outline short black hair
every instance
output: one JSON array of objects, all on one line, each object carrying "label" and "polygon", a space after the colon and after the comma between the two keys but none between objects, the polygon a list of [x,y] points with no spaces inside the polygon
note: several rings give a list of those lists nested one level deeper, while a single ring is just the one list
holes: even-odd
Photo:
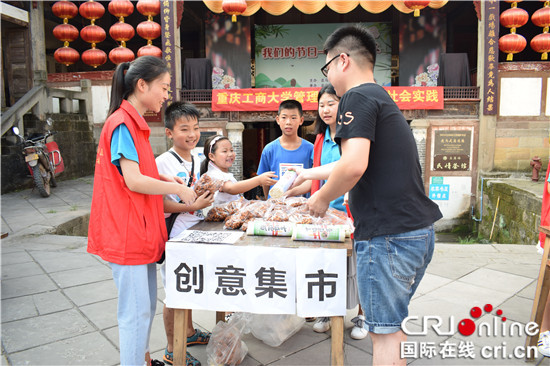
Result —
[{"label": "short black hair", "polygon": [[278,109],[278,114],[280,114],[283,109],[296,109],[299,111],[299,115],[303,117],[303,111],[301,103],[296,100],[290,99],[281,102]]},{"label": "short black hair", "polygon": [[345,53],[359,55],[365,57],[372,65],[374,67],[376,60],[376,41],[370,32],[364,27],[360,25],[354,25],[352,26],[343,26],[334,31],[326,40],[324,46],[324,53],[327,54],[334,50],[338,53]]},{"label": "short black hair", "polygon": [[197,108],[192,104],[188,102],[177,101],[172,103],[166,108],[164,118],[164,126],[172,131],[177,120],[183,117],[190,119],[195,119],[199,121],[200,114]]},{"label": "short black hair", "polygon": [[[323,120],[318,112],[316,117],[314,131],[315,135],[321,134],[325,134],[327,126],[327,125]],[[326,94],[333,95],[335,96],[337,101],[341,100],[340,99],[337,95],[335,91],[335,90],[331,84],[328,84],[321,88],[321,89],[318,94],[318,103],[323,95]]]}]

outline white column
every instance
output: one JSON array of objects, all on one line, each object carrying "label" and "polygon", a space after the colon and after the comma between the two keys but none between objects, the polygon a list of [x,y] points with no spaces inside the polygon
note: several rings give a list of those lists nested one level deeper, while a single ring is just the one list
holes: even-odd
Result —
[{"label": "white column", "polygon": [[229,122],[226,124],[226,128],[228,135],[228,137],[232,144],[236,155],[235,161],[230,169],[230,171],[235,177],[238,182],[243,179],[243,137],[244,124],[240,122]]}]

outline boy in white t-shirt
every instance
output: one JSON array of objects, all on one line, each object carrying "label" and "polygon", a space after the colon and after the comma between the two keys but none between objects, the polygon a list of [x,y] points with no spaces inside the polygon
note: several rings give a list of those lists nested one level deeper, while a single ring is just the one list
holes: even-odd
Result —
[{"label": "boy in white t-shirt", "polygon": [[[165,109],[165,132],[173,143],[173,147],[156,158],[157,167],[160,174],[180,177],[188,187],[192,187],[199,178],[200,174],[200,158],[196,155],[192,154],[192,150],[196,147],[200,137],[199,122],[199,112],[193,104],[182,102],[174,102]],[[182,204],[176,195],[166,195],[164,201],[165,218],[169,218],[172,213],[178,214],[169,233],[170,239],[201,221],[204,217],[201,210],[213,203],[213,196],[210,192],[198,197],[192,205]],[[164,362],[171,365],[173,360],[174,311],[164,305],[163,316],[168,345],[165,351]],[[187,345],[208,344],[210,333],[194,329],[192,324],[191,311],[189,311],[187,335]],[[187,352],[186,359],[186,365],[197,366],[199,362]],[[165,286],[165,263],[162,264],[161,271],[162,279]]]}]

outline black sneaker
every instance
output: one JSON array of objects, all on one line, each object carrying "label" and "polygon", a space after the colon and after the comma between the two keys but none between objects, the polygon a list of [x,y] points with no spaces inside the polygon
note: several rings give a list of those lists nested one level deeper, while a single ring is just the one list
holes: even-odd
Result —
[{"label": "black sneaker", "polygon": [[165,365],[162,361],[151,359],[150,366],[165,366]]}]

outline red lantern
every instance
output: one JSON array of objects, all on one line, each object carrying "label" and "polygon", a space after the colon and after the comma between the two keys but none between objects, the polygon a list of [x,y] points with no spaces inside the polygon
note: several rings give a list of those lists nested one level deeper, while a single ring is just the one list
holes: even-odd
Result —
[{"label": "red lantern", "polygon": [[136,8],[140,14],[141,14],[148,17],[152,17],[158,15],[160,12],[160,0],[139,0],[137,4],[136,3]]},{"label": "red lantern", "polygon": [[154,56],[160,58],[162,57],[162,50],[154,45],[148,45],[142,47],[138,50],[137,55],[138,57],[145,56]]},{"label": "red lantern", "polygon": [[66,0],[55,2],[52,8],[52,12],[57,16],[63,19],[63,23],[55,27],[52,34],[59,40],[64,42],[64,47],[58,48],[53,55],[57,62],[64,64],[68,66],[77,62],[80,56],[78,52],[69,46],[69,43],[77,39],[79,34],[78,29],[68,23],[68,19],[72,18],[78,14],[78,9],[75,4]]},{"label": "red lantern", "polygon": [[96,48],[92,48],[83,52],[82,57],[81,57],[83,62],[88,65],[92,66],[95,68],[102,65],[106,63],[107,59],[107,56],[105,52]]},{"label": "red lantern", "polygon": [[99,43],[105,40],[106,36],[106,33],[104,29],[96,25],[90,25],[83,28],[80,33],[81,38],[85,41],[92,44],[92,48],[94,48],[96,43]]},{"label": "red lantern", "polygon": [[542,27],[544,33],[548,33],[550,24],[550,6],[548,5],[544,5],[546,6],[534,12],[531,18],[532,22],[538,27]]},{"label": "red lantern", "polygon": [[548,52],[550,52],[550,33],[543,33],[536,36],[531,40],[530,45],[533,50],[537,52],[542,53],[541,58],[541,60],[548,60]]},{"label": "red lantern", "polygon": [[71,19],[75,17],[78,13],[78,9],[76,5],[70,1],[66,0],[62,0],[55,3],[52,7],[52,13],[56,16],[63,19]]},{"label": "red lantern", "polygon": [[129,24],[128,23],[118,22],[113,25],[109,30],[109,34],[113,39],[121,42],[125,42],[133,38],[135,34],[134,28]]},{"label": "red lantern", "polygon": [[66,42],[71,42],[75,41],[78,37],[79,36],[79,32],[77,28],[70,24],[67,24],[63,23],[65,24],[60,24],[55,27],[53,31],[53,34],[55,38],[61,41]]},{"label": "red lantern", "polygon": [[133,52],[129,49],[125,47],[121,46],[119,46],[110,51],[109,55],[109,59],[115,64],[117,65],[123,62],[129,62],[134,60],[135,56]]},{"label": "red lantern", "polygon": [[499,49],[503,52],[507,54],[507,61],[513,61],[513,54],[523,51],[527,44],[526,39],[522,36],[518,34],[514,33],[510,33],[501,37],[499,40]]},{"label": "red lantern", "polygon": [[123,18],[128,16],[132,14],[134,10],[134,7],[130,0],[111,0],[108,6],[108,9],[110,13],[118,18],[122,23],[124,20]]},{"label": "red lantern", "polygon": [[524,25],[528,22],[529,18],[528,12],[523,9],[517,8],[510,8],[501,13],[500,18],[500,22],[504,27],[511,28],[511,33],[515,33],[517,27],[520,27]]},{"label": "red lantern", "polygon": [[93,1],[88,1],[81,4],[79,10],[81,16],[87,19],[91,20],[91,24],[93,25],[96,19],[100,18],[105,14],[105,9],[103,5],[98,2],[91,0]]},{"label": "red lantern", "polygon": [[236,22],[236,16],[241,14],[246,11],[247,7],[246,1],[244,0],[223,0],[222,3],[222,8],[224,12],[230,15],[232,15],[232,22]]},{"label": "red lantern", "polygon": [[67,66],[71,65],[75,63],[79,60],[80,57],[78,52],[74,49],[70,47],[66,46],[57,49],[54,54],[54,57],[56,61]]},{"label": "red lantern", "polygon": [[86,64],[95,68],[104,64],[107,60],[107,56],[105,52],[96,48],[96,43],[99,43],[105,40],[106,36],[105,30],[95,24],[95,20],[103,16],[105,12],[105,9],[103,5],[93,0],[86,1],[80,5],[79,11],[82,17],[91,20],[91,25],[84,27],[81,31],[81,38],[85,41],[91,44],[92,48],[82,53],[82,61]]},{"label": "red lantern", "polygon": [[147,21],[141,22],[137,27],[136,29],[138,34],[143,38],[147,40],[152,40],[158,38],[161,34],[161,27],[158,23],[151,21]]},{"label": "red lantern", "polygon": [[148,20],[140,23],[136,28],[138,34],[143,38],[147,40],[147,45],[140,48],[137,53],[137,57],[146,56],[153,56],[161,58],[162,56],[162,49],[152,45],[152,40],[158,38],[161,34],[161,26],[157,23],[153,21],[153,16],[154,16],[160,13],[160,0],[139,0],[136,6],[137,10],[143,15],[147,16]]},{"label": "red lantern", "polygon": [[414,17],[418,17],[420,13],[420,10],[423,9],[429,5],[430,1],[428,0],[417,0],[413,1],[404,1],[404,5],[409,8],[413,10],[414,10]]}]

